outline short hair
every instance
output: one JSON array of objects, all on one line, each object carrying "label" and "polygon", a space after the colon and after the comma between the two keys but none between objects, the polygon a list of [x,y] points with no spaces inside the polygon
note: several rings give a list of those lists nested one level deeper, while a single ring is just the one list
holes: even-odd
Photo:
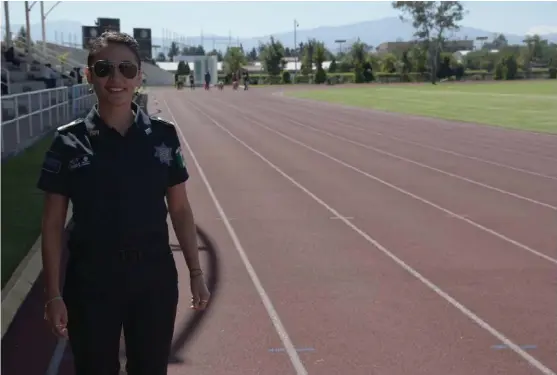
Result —
[{"label": "short hair", "polygon": [[125,33],[118,32],[112,31],[107,31],[102,34],[97,38],[92,41],[90,45],[89,52],[87,60],[87,66],[91,66],[96,54],[100,52],[100,50],[110,44],[116,44],[123,45],[130,49],[134,55],[137,60],[138,66],[141,69],[141,61],[139,53],[139,45],[135,38]]}]

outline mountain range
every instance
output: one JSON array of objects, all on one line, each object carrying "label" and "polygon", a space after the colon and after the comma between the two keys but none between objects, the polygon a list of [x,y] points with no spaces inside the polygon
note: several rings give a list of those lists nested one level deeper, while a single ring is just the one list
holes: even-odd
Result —
[{"label": "mountain range", "polygon": [[[359,38],[363,42],[375,47],[384,42],[391,42],[399,40],[409,40],[413,38],[414,29],[410,23],[404,22],[395,17],[380,19],[339,26],[323,26],[312,29],[296,29],[296,39],[297,43],[313,38],[324,42],[327,48],[337,52],[339,47],[335,40],[345,40],[343,48],[348,46]],[[258,46],[260,42],[267,42],[271,35],[266,35],[258,37],[240,38],[224,36],[206,35],[202,36],[189,36],[187,40],[190,45],[202,45],[207,50],[225,50],[231,39],[233,45],[241,43],[245,51]],[[81,47],[81,23],[67,20],[60,20],[47,22],[46,29],[46,39],[50,41],[59,43],[63,40],[65,44],[76,43]],[[486,36],[490,41],[498,32],[463,26],[460,30],[449,36],[453,39],[473,39]],[[286,47],[294,47],[294,30],[284,32],[279,32],[272,34],[276,40],[280,40]],[[41,23],[31,25],[31,39],[36,40],[41,40]],[[504,33],[510,44],[521,44],[526,36]],[[170,41],[165,41],[160,37],[153,37],[152,44],[160,46],[168,45]],[[557,33],[543,35],[543,39],[547,39],[551,42],[557,43]],[[17,32],[22,25],[12,25],[12,32]],[[133,30],[121,30],[131,34]]]}]

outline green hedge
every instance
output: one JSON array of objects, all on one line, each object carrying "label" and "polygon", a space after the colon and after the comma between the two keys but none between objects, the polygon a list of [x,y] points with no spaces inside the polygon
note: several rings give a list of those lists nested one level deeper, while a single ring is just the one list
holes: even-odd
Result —
[{"label": "green hedge", "polygon": [[[293,81],[298,84],[308,84],[314,82],[314,76],[298,74],[294,79],[294,74],[275,76],[270,76],[266,74],[250,74],[250,84],[253,85],[263,84],[267,85],[280,84],[287,84]],[[382,83],[421,82],[426,82],[430,80],[430,73],[407,73],[409,74],[374,72],[375,82]],[[495,72],[489,72],[486,70],[465,70],[463,77],[459,80],[492,80]],[[347,73],[327,73],[328,84],[355,83],[355,76],[353,72]],[[531,79],[546,79],[553,78],[553,70],[545,68],[533,69],[531,75]],[[516,79],[523,79],[527,76],[522,70],[518,70]],[[228,85],[227,75],[219,74],[219,80],[223,80]],[[456,77],[450,77],[449,80],[456,80]]]}]

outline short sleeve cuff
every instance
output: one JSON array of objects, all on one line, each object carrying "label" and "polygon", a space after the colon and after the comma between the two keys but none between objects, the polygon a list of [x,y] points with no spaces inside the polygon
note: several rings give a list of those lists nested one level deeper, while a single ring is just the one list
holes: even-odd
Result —
[{"label": "short sleeve cuff", "polygon": [[52,193],[62,195],[68,197],[70,196],[69,189],[68,191],[67,187],[62,185],[42,176],[41,176],[37,184],[37,188],[42,191],[48,193]]},{"label": "short sleeve cuff", "polygon": [[172,174],[168,181],[168,187],[172,187],[181,183],[185,182],[189,179],[189,175],[186,169],[184,168],[179,171]]}]

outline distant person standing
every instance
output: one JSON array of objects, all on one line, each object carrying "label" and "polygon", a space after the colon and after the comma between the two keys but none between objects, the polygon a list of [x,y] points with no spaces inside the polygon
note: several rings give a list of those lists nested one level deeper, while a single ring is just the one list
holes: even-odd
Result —
[{"label": "distant person standing", "polygon": [[205,75],[205,90],[209,90],[210,86],[211,78],[211,76],[208,70]]},{"label": "distant person standing", "polygon": [[244,91],[248,90],[249,80],[249,75],[247,71],[247,70],[243,72],[244,86]]},{"label": "distant person standing", "polygon": [[75,69],[77,81],[78,84],[82,84],[83,82],[83,78],[81,70],[79,67],[76,67]]},{"label": "distant person standing", "polygon": [[231,77],[232,81],[232,84],[233,90],[237,90],[238,85],[238,81],[237,72],[233,72]]},{"label": "distant person standing", "polygon": [[44,64],[41,68],[41,76],[42,82],[43,80],[45,84],[47,89],[50,89],[54,87],[52,79],[53,73],[51,69],[50,68],[50,64]]},{"label": "distant person standing", "polygon": [[196,89],[195,88],[194,75],[192,71],[189,76],[190,88],[192,90]]}]

